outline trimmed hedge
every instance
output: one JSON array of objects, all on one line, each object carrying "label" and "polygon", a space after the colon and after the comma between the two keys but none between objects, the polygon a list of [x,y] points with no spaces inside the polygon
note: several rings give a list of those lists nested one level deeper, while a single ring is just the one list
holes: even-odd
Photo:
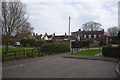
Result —
[{"label": "trimmed hedge", "polygon": [[120,58],[120,47],[114,47],[109,46],[105,47],[102,47],[102,54],[106,57],[115,57]]},{"label": "trimmed hedge", "polygon": [[41,49],[41,52],[50,54],[53,53],[59,53],[68,52],[70,50],[69,47],[69,43],[61,42],[57,42],[53,43],[47,43],[42,45],[40,49]]},{"label": "trimmed hedge", "polygon": [[90,41],[75,41],[71,43],[71,47],[74,48],[81,48],[86,47],[90,47]]}]

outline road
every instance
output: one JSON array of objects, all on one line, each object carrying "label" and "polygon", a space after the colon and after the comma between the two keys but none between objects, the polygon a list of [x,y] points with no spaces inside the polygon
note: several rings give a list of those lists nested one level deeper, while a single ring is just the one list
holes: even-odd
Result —
[{"label": "road", "polygon": [[58,55],[54,55],[42,57],[33,59],[21,60],[17,61],[5,62],[3,64],[3,78],[117,78],[117,75],[114,69],[116,68],[117,64],[117,63],[112,62],[108,61],[94,60],[83,59],[67,58],[63,58],[64,54],[60,54]]}]

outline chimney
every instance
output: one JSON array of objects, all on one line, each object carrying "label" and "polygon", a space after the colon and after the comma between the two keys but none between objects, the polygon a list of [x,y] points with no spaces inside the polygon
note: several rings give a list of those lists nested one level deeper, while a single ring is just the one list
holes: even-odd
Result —
[{"label": "chimney", "polygon": [[65,31],[65,37],[67,35]]},{"label": "chimney", "polygon": [[33,36],[35,36],[35,33],[33,33]]},{"label": "chimney", "polygon": [[104,28],[103,31],[104,33]]},{"label": "chimney", "polygon": [[102,33],[104,33],[104,29],[103,28]]},{"label": "chimney", "polygon": [[80,31],[81,31],[81,29],[77,30]]},{"label": "chimney", "polygon": [[36,32],[36,37],[38,35]]},{"label": "chimney", "polygon": [[45,36],[47,36],[47,33],[45,33]]},{"label": "chimney", "polygon": [[53,33],[53,36],[55,36],[55,33]]}]

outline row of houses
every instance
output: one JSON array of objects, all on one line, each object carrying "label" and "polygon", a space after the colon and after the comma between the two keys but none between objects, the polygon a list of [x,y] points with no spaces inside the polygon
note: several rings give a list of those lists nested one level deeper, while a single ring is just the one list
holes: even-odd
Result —
[{"label": "row of houses", "polygon": [[36,34],[33,34],[33,38],[40,40],[43,40],[41,39],[46,40],[61,41],[67,41],[69,38],[69,34],[68,36],[65,32],[65,35],[57,35],[54,33],[50,35],[49,36],[46,32],[45,35],[39,34],[39,36],[36,32]]},{"label": "row of houses", "polygon": [[87,41],[85,40],[89,41],[87,40],[92,41],[103,41],[105,43],[109,42],[107,41],[108,39],[108,37],[105,31],[104,32],[104,28],[103,30],[95,31],[87,31],[79,29],[78,31],[73,32],[72,31],[70,36],[65,33],[64,35],[56,35],[54,32],[52,35],[48,35],[46,32],[45,35],[39,34],[41,35],[35,34],[33,34],[33,37],[36,39],[53,40],[54,41],[68,41],[70,38],[70,40],[74,40],[75,42],[75,40],[80,41]]}]

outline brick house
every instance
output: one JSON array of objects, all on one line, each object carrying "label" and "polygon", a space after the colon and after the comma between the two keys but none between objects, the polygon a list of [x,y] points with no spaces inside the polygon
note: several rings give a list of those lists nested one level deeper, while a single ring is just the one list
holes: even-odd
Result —
[{"label": "brick house", "polygon": [[103,41],[106,45],[108,42],[108,37],[106,33],[104,32],[104,28],[103,30],[95,31],[87,31],[79,29],[79,30],[71,33],[73,38],[73,39],[81,41],[87,41],[88,40],[92,42],[97,41]]}]

